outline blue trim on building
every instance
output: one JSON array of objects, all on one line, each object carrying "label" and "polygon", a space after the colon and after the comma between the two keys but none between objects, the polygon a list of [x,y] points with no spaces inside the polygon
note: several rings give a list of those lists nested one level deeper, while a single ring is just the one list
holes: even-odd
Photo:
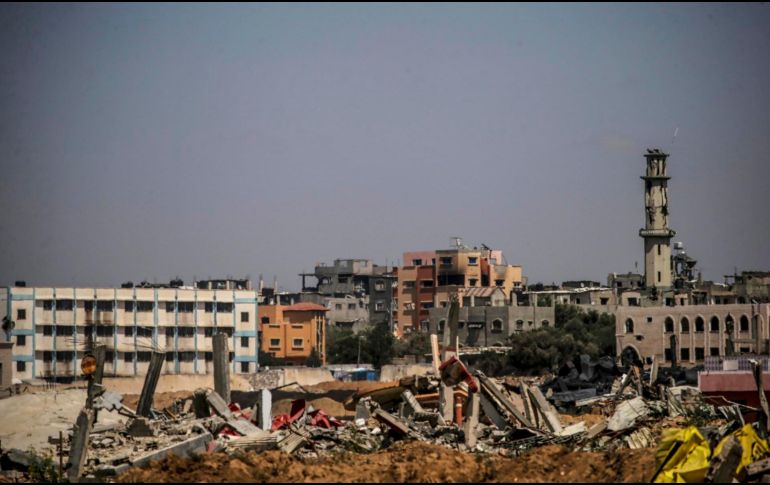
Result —
[{"label": "blue trim on building", "polygon": [[34,355],[13,355],[12,357],[12,361],[34,362]]},{"label": "blue trim on building", "polygon": [[118,361],[119,357],[118,346],[118,328],[119,328],[117,320],[117,289],[113,289],[113,344],[113,350],[114,348],[113,357],[113,375],[117,376]]},{"label": "blue trim on building", "polygon": [[257,360],[256,356],[242,355],[236,355],[234,358],[234,362],[257,362]]},{"label": "blue trim on building", "polygon": [[178,289],[175,289],[174,304],[174,317],[175,321],[174,330],[174,351],[175,373],[178,374],[180,373],[180,368],[178,343],[178,331],[179,327],[178,316]]},{"label": "blue trim on building", "polygon": [[[9,287],[8,291],[10,296],[9,297],[9,303],[11,300],[16,301],[27,301],[34,300],[34,288],[33,290],[33,294],[31,295],[24,294],[14,295],[11,293],[11,289]],[[11,308],[9,304],[9,313],[10,315]]]},{"label": "blue trim on building", "polygon": [[257,299],[255,298],[235,298],[234,296],[234,303],[238,303],[242,304],[247,303],[257,303]]},{"label": "blue trim on building", "polygon": [[[36,355],[36,308],[37,308],[35,296],[36,294],[36,290],[37,289],[33,288],[33,302],[34,300],[32,311],[32,325],[33,329],[32,342],[32,350],[33,356]],[[33,359],[32,364],[32,377],[36,379],[36,359]]]},{"label": "blue trim on building", "polygon": [[53,350],[52,354],[53,364],[53,370],[54,380],[57,376],[57,365],[58,361],[57,356],[57,348],[56,344],[58,332],[57,329],[57,322],[56,313],[57,305],[56,290],[57,289],[53,288],[53,306],[52,304],[53,328],[52,334],[53,340]]},{"label": "blue trim on building", "polygon": [[15,329],[11,331],[11,336],[24,335],[29,336],[33,336],[34,334],[34,329]]},{"label": "blue trim on building", "polygon": [[234,332],[234,337],[253,337],[251,338],[257,337],[257,333],[253,331],[236,331],[238,332]]},{"label": "blue trim on building", "polygon": [[198,331],[198,292],[197,287],[194,291],[194,333],[194,373],[197,374],[198,372],[198,340],[199,336]]}]

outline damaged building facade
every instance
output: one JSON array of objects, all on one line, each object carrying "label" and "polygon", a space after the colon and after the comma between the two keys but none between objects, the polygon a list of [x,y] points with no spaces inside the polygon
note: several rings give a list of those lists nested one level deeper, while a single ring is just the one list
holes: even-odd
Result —
[{"label": "damaged building facade", "polygon": [[643,359],[655,358],[667,362],[675,361],[682,366],[702,365],[707,357],[721,357],[770,351],[770,333],[770,272],[751,271],[732,276],[733,281],[722,284],[702,281],[701,277],[694,274],[696,261],[687,255],[680,243],[676,243],[672,255],[671,238],[676,234],[669,226],[667,154],[654,149],[646,152],[646,170],[644,176],[645,226],[638,234],[644,239],[645,274],[610,275],[608,282],[614,296],[608,300],[609,308],[616,318],[616,343],[618,352],[631,352]]},{"label": "damaged building facade", "polygon": [[194,287],[185,287],[178,281],[168,285],[145,285],[141,287],[125,284],[120,288],[91,288],[27,287],[21,282],[0,291],[0,317],[3,321],[2,341],[13,343],[13,376],[19,379],[66,379],[80,375],[80,362],[91,341],[107,345],[105,371],[107,376],[133,376],[146,374],[153,349],[167,352],[163,372],[169,374],[206,374],[213,371],[212,337],[220,332],[228,335],[232,371],[236,373],[256,373],[258,358],[258,311],[257,294],[250,286],[234,280],[199,281]]},{"label": "damaged building facade", "polygon": [[[302,292],[299,296],[301,301],[317,303],[326,306],[328,324],[334,327],[360,332],[374,325],[392,325],[390,317],[395,283],[395,276],[387,266],[380,266],[367,259],[336,259],[332,265],[317,264],[313,273],[302,273]],[[316,286],[308,284],[308,277],[316,280]]]},{"label": "damaged building facade", "polygon": [[398,285],[395,293],[394,312],[394,325],[397,335],[402,336],[415,331],[428,331],[431,319],[431,309],[446,309],[451,295],[457,294],[461,300],[466,291],[483,288],[499,288],[507,301],[512,300],[513,293],[522,289],[525,282],[523,278],[521,266],[505,264],[502,251],[490,249],[485,246],[472,248],[464,245],[458,237],[454,248],[443,250],[408,252],[403,254],[403,265],[397,269]]}]

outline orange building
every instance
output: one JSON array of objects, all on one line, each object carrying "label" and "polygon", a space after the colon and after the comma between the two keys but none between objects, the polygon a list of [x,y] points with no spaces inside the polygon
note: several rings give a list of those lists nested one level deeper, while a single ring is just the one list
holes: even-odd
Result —
[{"label": "orange building", "polygon": [[321,357],[322,364],[326,365],[325,312],[329,311],[326,307],[312,303],[299,303],[290,306],[278,305],[260,305],[258,309],[261,331],[261,339],[260,352],[272,354],[275,358],[284,360],[288,363],[297,364],[303,364],[311,354],[313,349],[317,350]]}]

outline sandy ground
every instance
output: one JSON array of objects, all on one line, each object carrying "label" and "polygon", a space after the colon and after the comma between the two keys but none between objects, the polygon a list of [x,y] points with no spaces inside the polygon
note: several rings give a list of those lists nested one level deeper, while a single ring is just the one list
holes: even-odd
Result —
[{"label": "sandy ground", "polygon": [[388,450],[366,455],[346,453],[321,459],[303,460],[274,450],[261,454],[249,453],[236,457],[219,454],[202,455],[191,459],[171,458],[155,463],[147,470],[131,470],[118,478],[118,482],[158,482],[165,483],[210,482],[252,483],[259,482],[388,482],[392,483],[415,482],[452,482],[456,483],[501,482],[557,482],[566,483],[589,482],[647,482],[654,471],[654,449],[628,450],[601,453],[575,452],[553,445],[536,449],[520,457],[510,458],[469,454],[426,443],[411,442],[396,444]]},{"label": "sandy ground", "polygon": [[[3,449],[12,448],[27,449],[31,447],[40,449],[49,447],[48,436],[58,437],[59,431],[68,432],[85,403],[86,391],[78,389],[70,389],[65,391],[30,393],[24,394],[0,400],[0,437]],[[126,420],[117,413],[100,412],[98,419],[98,423],[111,423]]]}]

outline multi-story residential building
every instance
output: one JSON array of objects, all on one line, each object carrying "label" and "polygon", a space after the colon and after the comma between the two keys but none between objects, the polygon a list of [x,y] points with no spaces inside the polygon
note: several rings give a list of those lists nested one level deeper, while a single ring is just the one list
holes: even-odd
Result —
[{"label": "multi-story residential building", "polygon": [[[458,335],[461,345],[473,347],[485,347],[497,345],[504,345],[511,334],[535,330],[555,324],[555,309],[552,301],[549,305],[537,305],[535,299],[531,305],[518,305],[515,300],[508,300],[501,288],[493,287],[466,289],[462,297],[462,305],[459,309],[458,326]],[[446,326],[449,308],[442,307],[429,309],[429,332],[443,334]]]},{"label": "multi-story residential building", "polygon": [[[338,259],[330,266],[322,264],[316,266],[313,273],[302,273],[302,289],[301,300],[317,302],[326,306],[329,310],[326,316],[329,325],[336,327],[349,329],[358,332],[377,324],[390,324],[390,314],[393,299],[392,290],[395,277],[387,267],[377,265],[366,259]],[[307,284],[307,277],[316,278],[316,286],[311,286]]]},{"label": "multi-story residential building", "polygon": [[297,303],[289,306],[279,305],[259,306],[259,313],[261,332],[261,350],[263,354],[267,353],[289,364],[304,364],[310,356],[313,350],[317,351],[324,366],[326,362],[326,356],[325,313],[329,311],[326,307],[312,303]]},{"label": "multi-story residential building", "polygon": [[504,263],[502,252],[485,247],[479,248],[469,248],[458,241],[456,248],[444,250],[412,252],[403,253],[403,266],[398,268],[397,312],[395,314],[397,334],[403,335],[416,330],[426,331],[429,326],[429,313],[432,308],[447,308],[451,295],[458,294],[461,299],[464,292],[473,288],[500,288],[508,300],[512,300],[513,292],[522,290],[524,282],[521,267]]},{"label": "multi-story residential building", "polygon": [[252,289],[241,289],[234,283],[226,289],[202,289],[177,285],[146,287],[96,288],[30,287],[17,285],[0,291],[0,317],[12,322],[4,336],[6,341],[13,341],[14,376],[20,379],[53,379],[77,377],[80,373],[80,361],[92,342],[107,345],[105,372],[107,376],[126,376],[145,375],[153,348],[166,352],[166,363],[162,372],[172,374],[205,374],[213,371],[212,335],[223,332],[231,337],[230,356],[234,373],[256,373],[258,361],[257,294]]}]

